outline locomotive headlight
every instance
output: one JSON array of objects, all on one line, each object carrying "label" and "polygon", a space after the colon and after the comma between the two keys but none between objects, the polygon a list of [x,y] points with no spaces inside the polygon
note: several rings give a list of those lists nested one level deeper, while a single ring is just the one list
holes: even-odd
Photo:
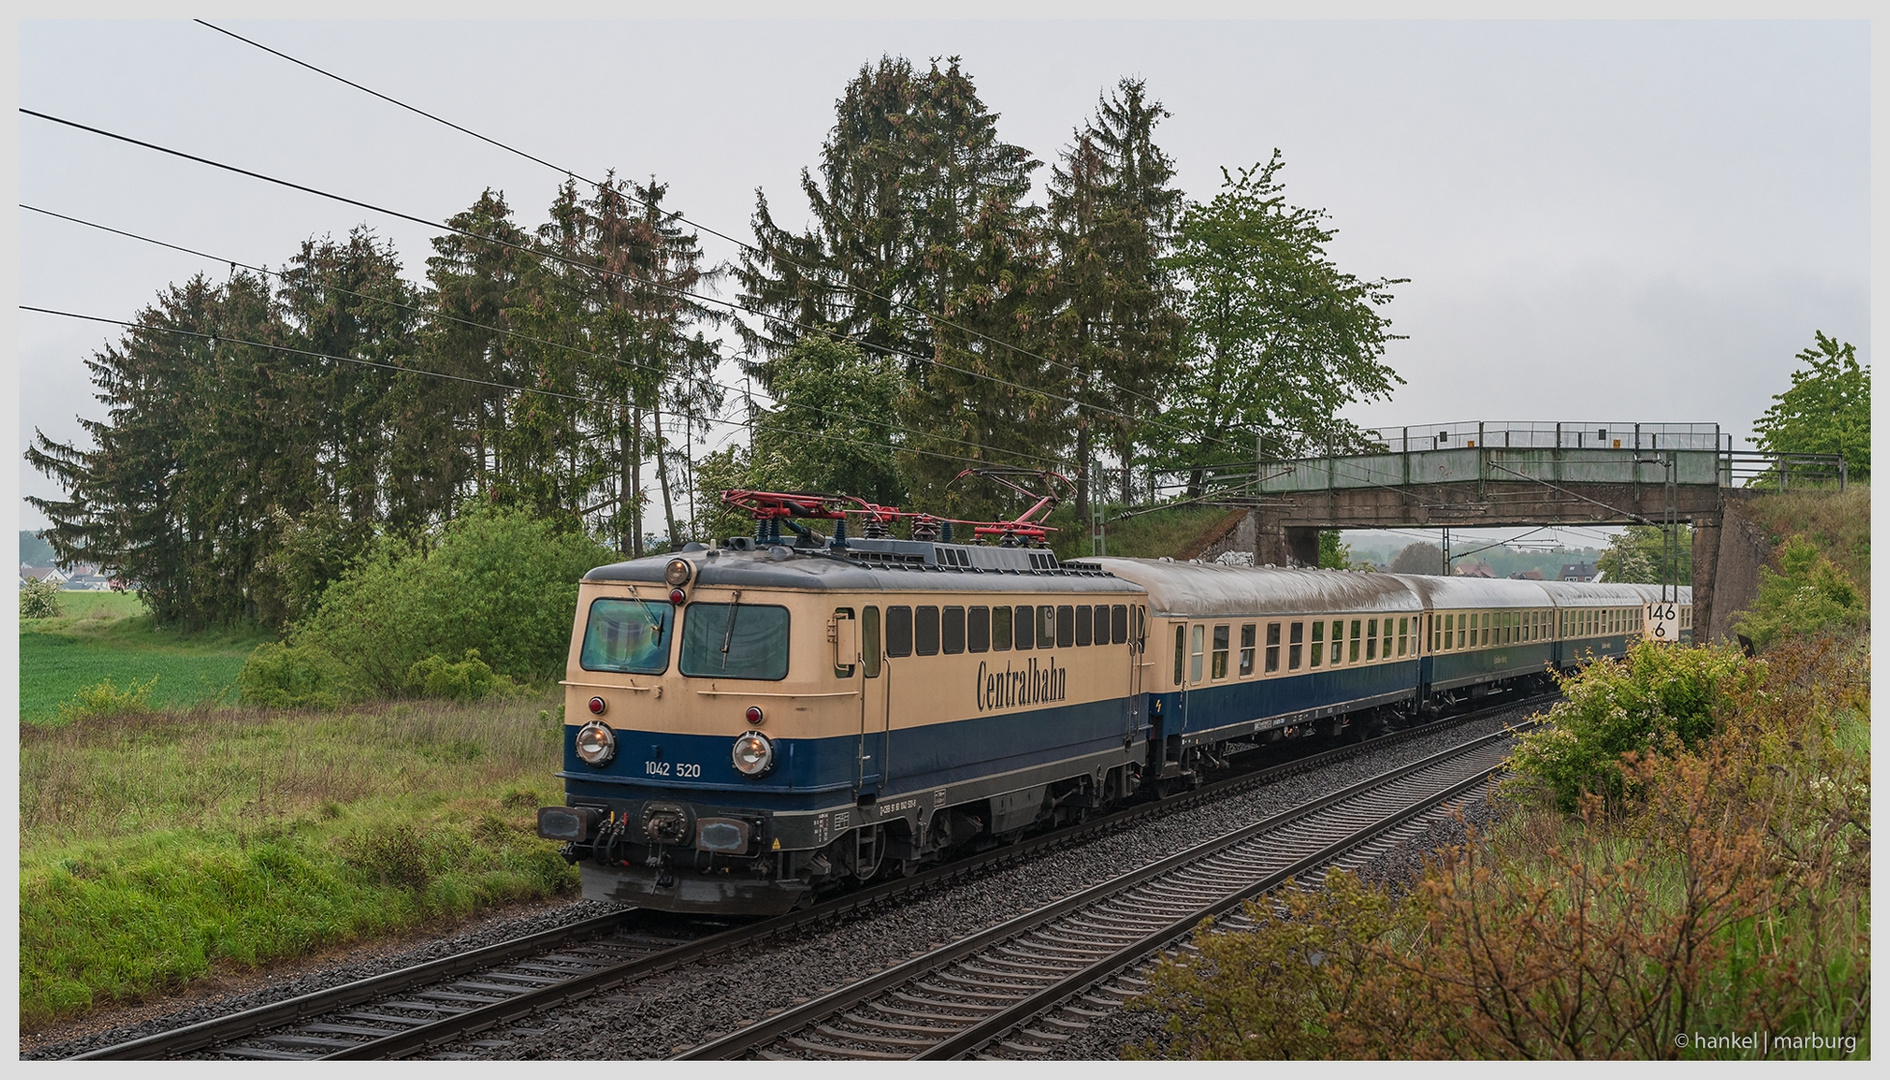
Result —
[{"label": "locomotive headlight", "polygon": [[771,741],[759,731],[748,731],[735,740],[732,751],[732,761],[736,769],[747,776],[761,776],[770,770],[774,762],[774,751]]},{"label": "locomotive headlight", "polygon": [[665,573],[665,581],[676,589],[684,586],[690,581],[693,574],[693,567],[687,559],[677,558],[669,561],[666,566]]},{"label": "locomotive headlight", "polygon": [[577,734],[575,745],[576,751],[581,760],[593,766],[601,766],[608,763],[614,756],[616,745],[614,734],[607,724],[594,721],[584,725]]}]

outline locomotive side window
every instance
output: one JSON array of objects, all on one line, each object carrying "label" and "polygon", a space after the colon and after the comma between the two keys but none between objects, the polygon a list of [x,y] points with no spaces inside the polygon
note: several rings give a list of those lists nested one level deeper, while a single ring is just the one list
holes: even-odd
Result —
[{"label": "locomotive side window", "polygon": [[1379,633],[1379,620],[1374,618],[1367,621],[1365,659],[1369,662],[1376,659]]},{"label": "locomotive side window", "polygon": [[580,654],[580,666],[585,670],[658,675],[667,669],[669,653],[669,627],[674,608],[664,603],[650,603],[628,600],[599,598],[591,603]]},{"label": "locomotive side window", "polygon": [[1277,672],[1280,667],[1280,656],[1281,636],[1280,623],[1267,623],[1265,658],[1265,672],[1269,674]]},{"label": "locomotive side window", "polygon": [[886,610],[886,654],[890,657],[903,657],[911,655],[913,643],[912,610],[909,605],[889,606]]},{"label": "locomotive side window", "polygon": [[1292,622],[1289,630],[1288,669],[1295,671],[1301,669],[1303,656],[1304,622]]},{"label": "locomotive side window", "polygon": [[1124,644],[1128,639],[1128,618],[1126,605],[1113,605],[1110,610],[1110,640],[1112,644]]},{"label": "locomotive side window", "polygon": [[1108,645],[1110,641],[1110,626],[1109,607],[1105,605],[1096,605],[1093,611],[1093,642],[1098,645]]},{"label": "locomotive side window", "polygon": [[1244,624],[1241,629],[1240,648],[1239,675],[1243,678],[1250,677],[1254,673],[1255,645],[1256,637],[1254,624]]},{"label": "locomotive side window", "polygon": [[914,624],[915,654],[921,656],[938,655],[940,644],[939,607],[931,605],[924,605],[915,609]]},{"label": "locomotive side window", "polygon": [[1054,638],[1056,648],[1071,648],[1075,643],[1075,608],[1071,605],[1058,605],[1055,610]]},{"label": "locomotive side window", "polygon": [[1230,642],[1230,628],[1226,625],[1216,625],[1213,631],[1213,648],[1211,660],[1211,677],[1216,680],[1225,678],[1228,672],[1228,666]]},{"label": "locomotive side window", "polygon": [[1035,607],[1028,605],[1020,605],[1015,608],[1014,623],[1014,635],[1015,647],[1020,650],[1027,650],[1033,648],[1035,641]]},{"label": "locomotive side window", "polygon": [[1080,605],[1075,608],[1075,645],[1079,647],[1092,645],[1093,622],[1092,608],[1088,605]]},{"label": "locomotive side window", "polygon": [[1322,620],[1313,622],[1311,630],[1310,660],[1309,667],[1314,668],[1320,667],[1323,659],[1325,622]]},{"label": "locomotive side window", "polygon": [[1013,638],[1013,610],[1009,605],[991,608],[990,619],[991,647],[995,651],[1008,651],[1012,648]]},{"label": "locomotive side window", "polygon": [[1037,609],[1037,647],[1043,649],[1057,647],[1058,611],[1053,605],[1039,605]]},{"label": "locomotive side window", "polygon": [[970,653],[984,653],[990,650],[992,633],[990,608],[984,606],[973,606],[968,609],[967,634]]},{"label": "locomotive side window", "polygon": [[1175,639],[1173,680],[1178,687],[1183,681],[1185,653],[1185,630],[1183,626],[1177,625],[1175,629]]},{"label": "locomotive side window", "polygon": [[882,663],[880,609],[875,606],[869,606],[863,609],[861,616],[861,641],[863,673],[868,679],[880,676]]},{"label": "locomotive side window", "polygon": [[679,665],[684,676],[779,680],[788,674],[790,614],[785,607],[776,605],[703,603],[691,604],[684,620]]},{"label": "locomotive side window", "polygon": [[942,609],[941,644],[943,654],[959,654],[965,652],[966,642],[966,627],[965,608],[958,606],[947,606]]}]

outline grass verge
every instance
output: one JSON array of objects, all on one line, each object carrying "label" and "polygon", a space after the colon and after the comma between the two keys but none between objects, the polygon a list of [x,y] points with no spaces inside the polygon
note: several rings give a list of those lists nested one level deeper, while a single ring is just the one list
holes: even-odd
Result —
[{"label": "grass verge", "polygon": [[219,967],[240,970],[476,912],[502,903],[569,893],[577,880],[552,845],[533,836],[534,809],[555,793],[561,719],[549,694],[480,705],[400,704],[333,713],[261,713],[204,707],[60,727],[22,725],[20,749],[20,1018],[28,1029],[105,1004],[133,1002],[180,986]]}]

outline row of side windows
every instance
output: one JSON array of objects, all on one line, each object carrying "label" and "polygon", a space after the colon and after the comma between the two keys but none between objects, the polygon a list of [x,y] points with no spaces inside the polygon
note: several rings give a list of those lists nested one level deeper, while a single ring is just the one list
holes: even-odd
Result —
[{"label": "row of side windows", "polygon": [[[1560,636],[1567,638],[1606,636],[1639,632],[1641,628],[1641,609],[1637,607],[1625,608],[1579,608],[1562,610],[1560,622]],[[1690,607],[1683,610],[1683,618],[1690,618]]]},{"label": "row of side windows", "polygon": [[889,605],[885,610],[885,655],[895,657],[1074,647],[1128,643],[1130,630],[1128,605],[1097,605],[935,606]]},{"label": "row of side windows", "polygon": [[1429,649],[1432,653],[1548,640],[1553,622],[1552,611],[1544,609],[1473,612],[1451,612],[1433,613]]},{"label": "row of side windows", "polygon": [[1261,624],[1249,623],[1238,625],[1238,653],[1234,653],[1234,624],[1211,625],[1203,624],[1175,625],[1173,683],[1191,683],[1228,678],[1231,661],[1237,660],[1237,678],[1246,678],[1254,675],[1257,650],[1266,674],[1394,659],[1417,655],[1417,619],[1405,616],[1264,623],[1264,646],[1256,648],[1256,635]]}]

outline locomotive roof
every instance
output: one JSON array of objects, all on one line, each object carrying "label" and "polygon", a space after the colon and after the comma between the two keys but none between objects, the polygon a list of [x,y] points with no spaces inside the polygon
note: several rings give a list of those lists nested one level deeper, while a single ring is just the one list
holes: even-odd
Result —
[{"label": "locomotive roof", "polygon": [[1094,569],[1063,567],[1048,550],[914,542],[856,540],[853,547],[837,550],[825,545],[765,544],[752,549],[691,549],[596,567],[582,578],[587,582],[648,583],[664,587],[664,569],[673,558],[686,558],[695,567],[692,585],[827,591],[952,592],[992,593],[1053,592],[1076,594],[1141,592],[1138,586]]},{"label": "locomotive roof", "polygon": [[1195,617],[1341,612],[1416,612],[1421,605],[1399,577],[1390,575],[1307,569],[1235,567],[1209,563],[1182,563],[1144,559],[1101,557],[1084,559],[1076,565],[1092,565],[1148,588],[1151,613]]}]

